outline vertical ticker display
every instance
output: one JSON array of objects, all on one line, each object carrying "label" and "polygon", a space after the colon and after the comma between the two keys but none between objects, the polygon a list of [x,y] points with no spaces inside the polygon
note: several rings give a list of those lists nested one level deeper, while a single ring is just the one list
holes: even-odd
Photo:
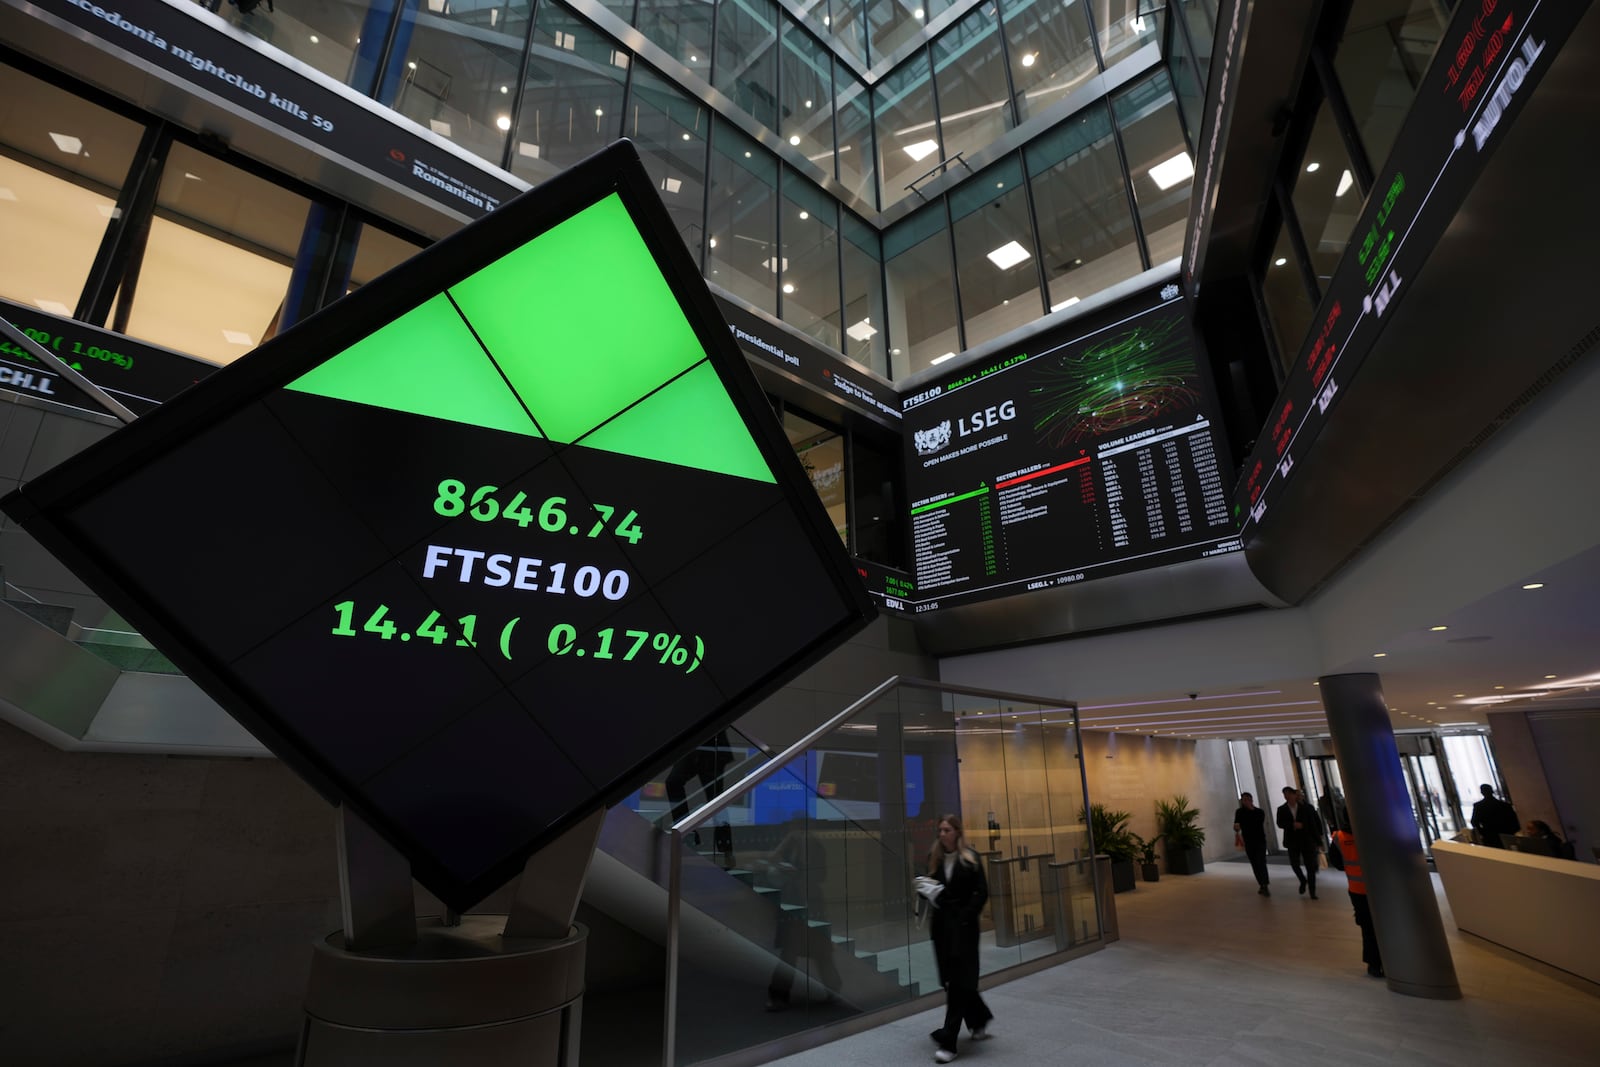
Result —
[{"label": "vertical ticker display", "polygon": [[1184,302],[1173,286],[1123,304],[1100,321],[1039,336],[1028,351],[1006,355],[906,399],[916,611],[1069,584],[1136,569],[1232,551],[1239,548],[1224,489],[1222,443]]},{"label": "vertical ticker display", "polygon": [[[689,265],[630,145],[620,144],[516,201],[272,342],[3,502],[245,725],[333,799],[352,805],[410,859],[418,879],[452,907],[469,906],[516,872],[529,853],[581,815],[638,787],[659,764],[778,686],[871,618],[872,605],[697,275]],[[760,588],[761,625],[751,625],[752,589]]]}]

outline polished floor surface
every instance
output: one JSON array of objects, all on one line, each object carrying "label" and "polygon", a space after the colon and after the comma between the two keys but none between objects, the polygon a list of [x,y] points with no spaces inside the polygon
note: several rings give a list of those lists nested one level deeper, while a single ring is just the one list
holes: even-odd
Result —
[{"label": "polished floor surface", "polygon": [[[979,1044],[962,1037],[958,1062],[988,1065],[1288,1064],[1292,1063],[1476,1065],[1533,1063],[1543,1067],[1600,1063],[1600,988],[1456,931],[1443,891],[1437,893],[1464,999],[1439,1002],[1400,995],[1366,975],[1342,873],[1322,872],[1317,902],[1296,894],[1292,872],[1273,867],[1274,895],[1260,897],[1247,864],[1219,863],[1192,877],[1167,876],[1116,897],[1122,940],[1091,956],[998,986],[984,995],[996,1017],[992,1039]],[[781,1067],[874,1067],[932,1062],[935,1048],[927,1033],[942,1020],[942,1011],[929,1011],[774,1062]]]}]

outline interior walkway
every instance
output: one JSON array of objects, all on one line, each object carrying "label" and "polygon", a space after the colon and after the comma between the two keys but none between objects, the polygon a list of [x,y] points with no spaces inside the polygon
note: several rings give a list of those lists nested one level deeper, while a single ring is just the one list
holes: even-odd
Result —
[{"label": "interior walkway", "polygon": [[[1259,897],[1248,865],[1221,862],[1192,877],[1167,876],[1116,897],[1122,939],[1098,954],[999,986],[984,995],[996,1017],[990,1041],[974,1044],[963,1036],[958,1063],[998,1065],[1283,1064],[1290,1063],[1478,1065],[1516,1063],[1592,1065],[1600,1061],[1600,987],[1456,931],[1436,875],[1434,881],[1464,998],[1458,1001],[1431,1001],[1390,993],[1383,981],[1367,977],[1342,873],[1322,871],[1317,902],[1298,895],[1289,869],[1273,867],[1274,896]],[[779,1067],[877,1067],[933,1061],[929,1031],[943,1021],[941,1007],[775,1062]]]}]

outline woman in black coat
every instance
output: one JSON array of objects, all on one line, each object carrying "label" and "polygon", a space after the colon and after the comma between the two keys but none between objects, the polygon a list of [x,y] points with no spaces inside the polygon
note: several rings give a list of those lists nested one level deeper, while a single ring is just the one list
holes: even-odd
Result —
[{"label": "woman in black coat", "polygon": [[940,818],[938,840],[930,851],[926,874],[916,879],[917,891],[929,900],[933,908],[930,926],[940,982],[947,992],[945,1025],[931,1034],[939,1046],[935,1061],[946,1064],[956,1058],[957,1038],[964,1019],[975,1041],[987,1038],[987,1025],[994,1018],[978,992],[979,964],[979,916],[989,896],[980,857],[966,845],[960,817],[951,813]]}]

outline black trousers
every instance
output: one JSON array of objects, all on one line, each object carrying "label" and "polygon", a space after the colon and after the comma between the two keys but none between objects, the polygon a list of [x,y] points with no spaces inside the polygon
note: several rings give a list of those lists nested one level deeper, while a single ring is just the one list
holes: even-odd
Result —
[{"label": "black trousers", "polygon": [[1362,938],[1362,960],[1371,969],[1382,970],[1381,956],[1372,921],[1370,909],[1366,894],[1350,892],[1349,896],[1354,910],[1355,921],[1361,930]]},{"label": "black trousers", "polygon": [[1315,846],[1306,847],[1296,846],[1288,849],[1288,855],[1291,867],[1300,882],[1304,883],[1313,895],[1316,891],[1316,876],[1319,860],[1319,853]]},{"label": "black trousers", "polygon": [[1246,840],[1245,845],[1246,853],[1259,886],[1268,886],[1270,882],[1266,860],[1266,845],[1264,840],[1254,842]]}]

